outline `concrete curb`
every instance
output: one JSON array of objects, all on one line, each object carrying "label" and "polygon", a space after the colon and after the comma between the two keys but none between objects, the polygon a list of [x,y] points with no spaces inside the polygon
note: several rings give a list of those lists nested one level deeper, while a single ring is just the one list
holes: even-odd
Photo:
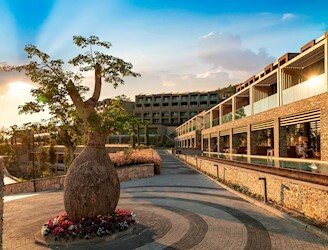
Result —
[{"label": "concrete curb", "polygon": [[184,163],[189,167],[195,170],[201,174],[207,177],[212,181],[223,188],[232,193],[249,202],[270,212],[286,220],[291,222],[300,227],[303,228],[308,231],[315,235],[328,241],[328,233],[325,232],[305,222],[299,220],[289,215],[288,214],[268,205],[248,196],[237,191],[218,181],[214,179],[210,176],[200,171],[188,163],[179,158],[172,155],[173,156],[180,161]]}]

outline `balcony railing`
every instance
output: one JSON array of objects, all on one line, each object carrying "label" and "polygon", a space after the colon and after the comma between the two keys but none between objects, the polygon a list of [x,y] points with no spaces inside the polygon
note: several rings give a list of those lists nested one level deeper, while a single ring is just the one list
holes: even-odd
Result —
[{"label": "balcony railing", "polygon": [[232,112],[231,112],[229,113],[228,113],[222,116],[222,123],[224,123],[232,121]]},{"label": "balcony railing", "polygon": [[219,125],[219,119],[216,119],[212,121],[212,127],[215,126]]},{"label": "balcony railing", "polygon": [[282,101],[284,105],[287,104],[291,103],[317,95],[323,93],[327,91],[327,87],[326,80],[325,78],[326,74],[322,74],[320,75],[312,78],[308,80],[291,87],[286,89],[282,91]]},{"label": "balcony railing", "polygon": [[250,105],[246,105],[248,106],[245,106],[241,108],[236,110],[235,113],[235,119],[238,119],[249,116],[250,115],[251,115]]},{"label": "balcony railing", "polygon": [[254,102],[253,106],[253,110],[254,114],[255,114],[269,110],[277,107],[277,94],[274,94],[270,96],[258,101]]}]

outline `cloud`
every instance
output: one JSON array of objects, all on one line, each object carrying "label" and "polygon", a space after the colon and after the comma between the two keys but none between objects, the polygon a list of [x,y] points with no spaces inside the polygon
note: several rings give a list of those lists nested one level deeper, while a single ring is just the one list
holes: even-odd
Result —
[{"label": "cloud", "polygon": [[247,71],[253,73],[262,69],[267,65],[275,61],[275,58],[271,56],[267,53],[265,48],[260,48],[257,53],[247,48],[243,48],[241,39],[240,37],[229,32],[224,32],[220,33],[216,32],[212,32],[204,36],[199,39],[199,58],[205,63],[210,65],[214,68],[221,67],[222,71],[230,70],[231,71]]},{"label": "cloud", "polygon": [[285,13],[283,14],[281,19],[284,21],[296,18],[296,15],[291,13]]},{"label": "cloud", "polygon": [[168,87],[175,87],[176,85],[176,83],[172,82],[166,82],[162,83],[163,86]]},{"label": "cloud", "polygon": [[12,82],[22,81],[23,82],[31,83],[30,79],[23,73],[21,72],[16,72],[12,71],[14,72],[0,72],[0,95],[7,92],[8,88],[8,84]]}]

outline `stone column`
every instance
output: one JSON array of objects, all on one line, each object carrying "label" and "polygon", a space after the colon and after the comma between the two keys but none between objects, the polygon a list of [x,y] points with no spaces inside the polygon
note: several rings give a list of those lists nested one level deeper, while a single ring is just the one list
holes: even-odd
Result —
[{"label": "stone column", "polygon": [[219,108],[219,125],[223,124],[222,123],[222,105],[220,105]]},{"label": "stone column", "polygon": [[321,109],[320,120],[321,124],[320,133],[320,146],[321,160],[326,161],[328,161],[328,126],[325,124],[328,124],[328,99],[326,98],[322,98]]},{"label": "stone column", "polygon": [[229,152],[232,153],[233,151],[233,132],[232,128],[230,128],[229,139]]},{"label": "stone column", "polygon": [[219,141],[218,146],[218,152],[221,152],[222,154],[223,150],[224,140],[223,138],[225,137],[219,135],[218,138],[218,143]]},{"label": "stone column", "polygon": [[252,151],[252,140],[251,142],[252,135],[251,128],[251,124],[248,124],[247,127],[247,155],[249,155],[253,154]]},{"label": "stone column", "polygon": [[287,129],[285,126],[283,127],[280,126],[280,120],[279,118],[275,118],[274,121],[274,156],[277,157],[287,157]]},{"label": "stone column", "polygon": [[239,144],[238,139],[238,134],[233,134],[232,137],[232,141],[231,139],[232,143],[232,149],[231,153],[237,153],[237,149]]},{"label": "stone column", "polygon": [[257,153],[257,142],[258,144],[257,137],[257,131],[251,131],[250,142],[250,147],[251,155],[256,155]]}]

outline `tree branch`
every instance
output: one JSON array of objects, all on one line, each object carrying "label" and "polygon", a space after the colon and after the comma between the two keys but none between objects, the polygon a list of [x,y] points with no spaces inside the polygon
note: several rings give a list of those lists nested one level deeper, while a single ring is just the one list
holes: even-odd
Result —
[{"label": "tree branch", "polygon": [[87,117],[85,113],[85,106],[83,101],[76,87],[72,81],[73,80],[69,80],[67,85],[67,89],[68,93],[72,100],[79,114],[82,119],[86,119]]},{"label": "tree branch", "polygon": [[100,97],[101,89],[102,85],[101,78],[101,72],[102,68],[101,68],[100,64],[96,63],[95,68],[95,85],[93,94],[91,98],[86,101],[88,103],[93,102],[93,103],[95,107]]}]

